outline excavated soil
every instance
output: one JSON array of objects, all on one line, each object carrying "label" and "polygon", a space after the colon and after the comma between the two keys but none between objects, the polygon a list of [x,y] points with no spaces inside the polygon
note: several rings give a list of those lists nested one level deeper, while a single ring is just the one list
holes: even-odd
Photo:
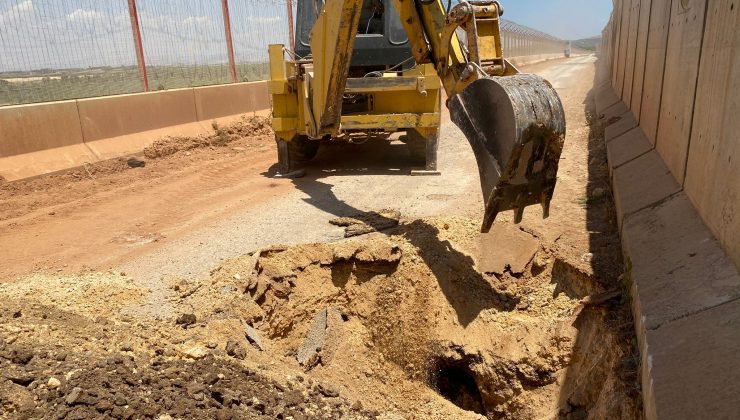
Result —
[{"label": "excavated soil", "polygon": [[[636,404],[634,353],[629,342],[631,322],[620,291],[607,291],[590,272],[567,260],[556,243],[547,243],[535,232],[504,224],[497,236],[481,242],[477,222],[462,218],[434,218],[404,222],[386,231],[337,242],[267,248],[226,262],[207,278],[177,280],[169,283],[158,319],[141,310],[153,294],[123,273],[95,273],[76,276],[37,274],[0,287],[0,418],[54,417],[179,418],[460,418],[525,419],[558,418],[634,418],[640,412]],[[508,237],[506,248],[522,251],[501,254],[495,264],[480,259],[482,244],[496,242]]]},{"label": "excavated soil", "polygon": [[131,167],[128,163],[129,156],[86,164],[80,167],[44,176],[9,182],[0,177],[0,221],[21,217],[34,211],[92,197],[96,194],[129,185],[141,179],[153,180],[165,176],[202,160],[213,160],[273,146],[274,142],[270,119],[265,117],[244,115],[238,120],[222,126],[213,123],[214,134],[193,137],[169,136],[157,140],[143,151],[144,167]]}]

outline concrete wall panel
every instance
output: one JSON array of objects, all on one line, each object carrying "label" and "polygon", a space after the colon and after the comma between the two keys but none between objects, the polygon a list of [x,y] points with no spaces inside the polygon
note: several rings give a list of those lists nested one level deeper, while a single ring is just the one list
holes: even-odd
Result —
[{"label": "concrete wall panel", "polygon": [[613,37],[611,51],[612,86],[617,87],[617,81],[620,43],[622,24],[622,19],[623,15],[622,10],[622,6],[623,0],[614,0],[614,9],[613,13],[614,23]]},{"label": "concrete wall panel", "polygon": [[618,51],[617,72],[616,83],[614,86],[616,95],[621,98],[623,94],[624,81],[627,58],[627,47],[629,34],[630,20],[630,14],[631,4],[639,0],[623,0],[622,9],[622,18]]},{"label": "concrete wall panel", "polygon": [[270,108],[269,97],[267,89],[267,84],[263,82],[250,82],[228,85],[222,85],[194,88],[195,102],[198,121],[207,121],[213,119],[231,115],[248,113],[257,110]]},{"label": "concrete wall panel", "polygon": [[83,139],[75,101],[66,101],[32,105],[9,106],[0,108],[0,157],[5,157],[29,153],[37,151],[83,143]]},{"label": "concrete wall panel", "polygon": [[685,184],[685,191],[709,227],[718,238],[737,266],[740,267],[740,32],[740,4],[735,0],[710,0],[701,58],[697,93]]},{"label": "concrete wall panel", "polygon": [[638,35],[638,29],[640,17],[641,0],[632,0],[630,11],[630,23],[627,41],[625,72],[624,84],[622,97],[625,103],[630,105],[631,101],[635,68],[636,47]]},{"label": "concrete wall panel", "polygon": [[188,88],[157,92],[124,95],[78,100],[79,109],[84,139],[88,142],[156,129],[165,127],[197,122],[193,89]]},{"label": "concrete wall panel", "polygon": [[639,18],[634,70],[630,106],[633,114],[637,119],[639,123],[642,101],[643,85],[647,52],[647,45],[650,22],[650,16],[651,12],[652,0],[640,0]]},{"label": "concrete wall panel", "polygon": [[639,121],[646,135],[653,145],[656,141],[663,83],[667,39],[669,31],[671,4],[671,0],[652,0],[651,14],[648,37],[644,81],[643,86],[642,102]]},{"label": "concrete wall panel", "polygon": [[682,0],[673,2],[671,14],[671,28],[669,34],[666,57],[664,85],[661,102],[660,119],[656,144],[656,148],[679,183],[683,185],[690,134],[693,116],[696,89],[707,0]]},{"label": "concrete wall panel", "polygon": [[210,121],[215,120],[226,125],[246,113],[254,113],[261,116],[269,116],[270,100],[265,82],[255,82],[194,89],[186,89],[85,99],[73,101],[33,104],[0,108],[0,176],[11,181],[67,169],[96,161],[137,153],[157,139],[166,136],[192,136],[212,132]]}]

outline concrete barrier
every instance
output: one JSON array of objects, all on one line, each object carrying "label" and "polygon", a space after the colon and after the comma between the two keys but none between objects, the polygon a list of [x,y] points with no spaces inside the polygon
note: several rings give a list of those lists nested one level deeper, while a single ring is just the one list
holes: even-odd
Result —
[{"label": "concrete barrier", "polygon": [[630,7],[633,1],[638,1],[636,0],[622,0],[623,5],[620,11],[621,21],[616,67],[617,65],[616,80],[614,86],[615,92],[621,99],[623,96],[623,91],[625,75],[625,69],[627,61],[627,52],[630,22]]},{"label": "concrete barrier", "polygon": [[154,140],[165,135],[195,136],[206,132],[206,128],[197,122],[193,89],[178,89],[166,91],[124,95],[78,100],[79,116],[85,142],[101,161],[126,154],[135,153],[142,150]]},{"label": "concrete barrier", "polygon": [[631,104],[633,85],[636,62],[635,58],[636,54],[639,22],[640,4],[640,0],[632,0],[630,4],[629,15],[629,25],[627,39],[626,57],[624,81],[622,98],[626,104]]},{"label": "concrete barrier", "polygon": [[[600,84],[595,93],[597,112],[607,123],[605,138],[617,215],[629,277],[636,331],[641,358],[641,380],[646,419],[740,418],[740,405],[737,398],[740,387],[740,279],[740,140],[740,11],[736,0],[614,0],[615,10],[604,34],[605,60],[600,60],[602,79],[611,84],[612,92]],[[635,5],[639,5],[636,48],[633,65],[620,63],[627,7],[631,9],[629,20],[635,22]],[[624,85],[618,85],[622,72],[629,72],[631,66],[633,75],[624,75]],[[632,95],[626,89],[632,76]],[[615,97],[626,100],[613,103]]]},{"label": "concrete barrier", "polygon": [[645,66],[641,110],[638,119],[643,130],[652,144],[656,142],[664,75],[666,48],[670,22],[671,0],[652,0]]},{"label": "concrete barrier", "polygon": [[645,74],[645,65],[647,57],[647,48],[650,20],[650,13],[652,5],[652,0],[644,0],[639,2],[637,39],[636,44],[634,71],[632,79],[632,89],[631,96],[630,107],[639,124],[641,111],[643,90]]},{"label": "concrete barrier", "polygon": [[531,65],[555,59],[565,58],[563,51],[558,53],[523,56],[513,57],[507,58],[511,63],[518,67],[522,66]]},{"label": "concrete barrier", "polygon": [[269,109],[271,105],[266,83],[242,83],[234,85],[221,85],[193,88],[197,121],[210,121],[214,119],[252,112],[256,110]]},{"label": "concrete barrier", "polygon": [[685,167],[694,108],[694,103],[706,6],[708,0],[692,0],[688,1],[673,1],[671,13],[671,22],[667,46],[664,81],[661,103],[656,148],[677,180],[682,184],[685,173]]},{"label": "concrete barrier", "polygon": [[740,4],[735,1],[710,1],[702,51],[689,152],[684,187],[687,194],[706,222],[735,261],[740,267],[740,28]]},{"label": "concrete barrier", "polygon": [[91,150],[85,146],[79,120],[76,100],[43,104],[11,106],[0,108],[0,175],[9,180],[19,179],[40,174],[52,172],[98,160]]},{"label": "concrete barrier", "polygon": [[50,173],[98,161],[137,153],[162,136],[191,136],[213,132],[212,121],[226,123],[246,113],[269,114],[270,102],[265,81],[224,85],[92,98],[69,101],[4,107],[0,109],[0,175],[9,181]]}]

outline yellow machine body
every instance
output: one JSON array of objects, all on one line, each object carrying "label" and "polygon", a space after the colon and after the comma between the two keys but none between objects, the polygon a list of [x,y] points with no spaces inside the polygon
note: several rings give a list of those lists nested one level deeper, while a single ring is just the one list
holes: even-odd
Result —
[{"label": "yellow machine body", "polygon": [[[481,231],[488,232],[498,213],[513,209],[516,223],[520,221],[526,206],[540,204],[547,218],[557,178],[558,165],[565,138],[565,115],[558,95],[547,81],[537,75],[523,74],[505,59],[500,36],[500,18],[504,10],[498,0],[470,0],[445,9],[441,0],[391,0],[411,46],[411,53],[417,65],[412,70],[371,72],[383,77],[350,77],[350,64],[364,4],[370,1],[372,7],[380,7],[382,0],[315,0],[322,5],[310,34],[310,57],[305,59],[286,58],[286,49],[281,45],[270,45],[269,50],[271,77],[269,87],[273,100],[273,124],[276,134],[281,171],[289,171],[291,159],[310,158],[315,152],[316,139],[334,138],[354,131],[363,133],[406,131],[409,145],[422,143],[426,153],[426,169],[436,170],[436,153],[440,116],[441,89],[445,90],[451,120],[459,127],[472,147],[478,166],[485,207]],[[353,94],[367,98],[362,107],[346,106]]]}]

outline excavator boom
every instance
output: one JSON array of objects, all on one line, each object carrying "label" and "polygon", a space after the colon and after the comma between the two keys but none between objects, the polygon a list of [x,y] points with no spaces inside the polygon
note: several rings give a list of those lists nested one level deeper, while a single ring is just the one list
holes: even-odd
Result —
[{"label": "excavator boom", "polygon": [[[556,182],[558,165],[563,146],[566,128],[563,107],[556,92],[547,81],[537,75],[523,74],[504,57],[499,26],[503,9],[498,1],[488,0],[464,1],[446,10],[441,0],[392,0],[412,47],[412,55],[418,64],[431,63],[437,72],[448,97],[447,104],[452,121],[460,128],[471,145],[478,164],[485,209],[481,232],[489,231],[498,213],[513,209],[516,223],[521,222],[525,207],[536,204],[541,204],[543,217],[547,217]],[[312,137],[336,133],[358,24],[363,0],[326,0],[310,41],[315,68],[332,77],[316,81],[311,90],[314,105],[306,112],[313,123],[309,130]]]}]

